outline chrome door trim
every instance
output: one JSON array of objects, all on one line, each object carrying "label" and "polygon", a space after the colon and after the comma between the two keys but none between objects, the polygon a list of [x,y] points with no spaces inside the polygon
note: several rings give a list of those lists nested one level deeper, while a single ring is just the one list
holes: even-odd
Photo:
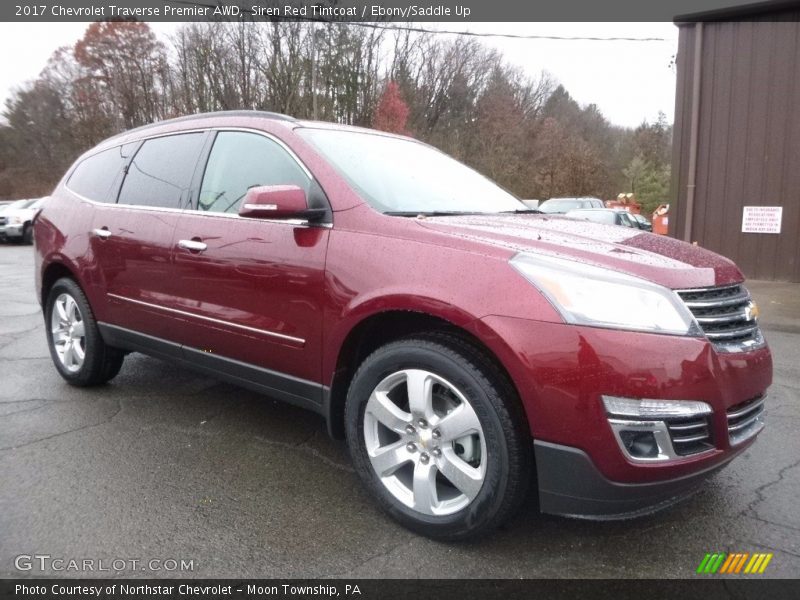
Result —
[{"label": "chrome door trim", "polygon": [[303,346],[307,343],[305,339],[292,336],[271,331],[247,326],[177,309],[161,306],[111,293],[107,293],[108,297],[146,307],[205,321],[258,334],[264,335],[291,342]]},{"label": "chrome door trim", "polygon": [[237,214],[184,209],[138,205],[119,203],[108,203],[98,202],[81,195],[65,186],[65,189],[79,199],[93,205],[114,208],[113,207],[131,210],[141,210],[151,212],[179,213],[194,216],[212,217],[244,220],[289,225],[296,228],[312,228],[333,229],[333,223],[312,223],[305,219],[290,218],[284,219],[253,217],[243,217]]}]

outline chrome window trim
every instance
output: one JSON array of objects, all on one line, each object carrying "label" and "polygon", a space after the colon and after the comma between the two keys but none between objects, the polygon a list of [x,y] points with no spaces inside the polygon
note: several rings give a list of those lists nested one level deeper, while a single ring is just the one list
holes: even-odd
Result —
[{"label": "chrome window trim", "polygon": [[[64,182],[64,188],[76,197],[93,205],[100,206],[116,207],[157,212],[182,213],[212,217],[243,219],[272,223],[289,225],[295,227],[332,229],[332,223],[312,223],[304,219],[273,219],[249,217],[243,217],[238,214],[202,211],[197,209],[175,208],[140,205],[121,203],[109,203],[93,200],[74,191]],[[247,132],[261,135],[279,144],[295,161],[307,175],[311,181],[315,180],[312,174],[296,154],[283,142],[272,134],[254,128],[238,127],[215,127],[209,128],[196,129],[165,133],[139,138],[105,148],[85,157],[84,160],[104,151],[132,143],[141,142],[162,137],[187,133],[200,133],[208,131],[236,131]]]},{"label": "chrome window trim", "polygon": [[306,342],[305,339],[262,329],[242,325],[231,322],[172,308],[162,306],[130,298],[116,294],[108,293],[108,297],[150,308],[198,319],[217,324],[268,336],[292,342],[304,346]]},{"label": "chrome window trim", "polygon": [[[254,128],[230,126],[219,126],[170,132],[141,137],[116,144],[111,146],[99,148],[97,151],[83,157],[82,162],[102,152],[123,146],[132,143],[143,143],[149,140],[176,135],[195,133],[203,133],[208,131],[223,132],[227,131],[253,133],[264,137],[276,143],[287,152],[311,181],[315,181],[313,174],[291,148],[273,134]],[[185,209],[172,209],[164,207],[147,207],[143,205],[135,205],[115,203],[105,203],[91,200],[79,194],[70,188],[68,184],[69,177],[64,183],[64,187],[73,194],[82,199],[97,204],[104,205],[127,206],[141,208],[149,208],[173,211],[185,211]],[[194,212],[203,212],[197,210]]]}]

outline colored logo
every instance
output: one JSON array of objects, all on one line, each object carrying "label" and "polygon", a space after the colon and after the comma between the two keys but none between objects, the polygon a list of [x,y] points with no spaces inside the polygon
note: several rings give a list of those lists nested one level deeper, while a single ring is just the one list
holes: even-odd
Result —
[{"label": "colored logo", "polygon": [[756,303],[751,300],[745,308],[745,319],[748,321],[755,321],[758,319],[760,312],[758,307]]},{"label": "colored logo", "polygon": [[721,553],[707,553],[698,567],[696,573],[701,574],[762,574],[773,557],[773,553]]}]

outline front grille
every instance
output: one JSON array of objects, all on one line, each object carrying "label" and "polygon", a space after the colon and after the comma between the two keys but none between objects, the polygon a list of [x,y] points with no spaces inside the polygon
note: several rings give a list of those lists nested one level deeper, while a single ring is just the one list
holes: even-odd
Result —
[{"label": "front grille", "polygon": [[671,419],[666,421],[675,454],[682,456],[692,455],[715,448],[711,440],[709,424],[705,416],[682,419]]},{"label": "front grille", "polygon": [[765,343],[752,311],[754,305],[747,289],[740,284],[708,288],[677,290],[678,294],[692,313],[706,336],[719,351],[732,352],[751,350]]},{"label": "front grille", "polygon": [[0,225],[6,225],[6,217],[0,217]]},{"label": "front grille", "polygon": [[729,408],[727,412],[727,418],[729,439],[731,445],[737,445],[756,435],[764,426],[764,416],[766,395],[762,395]]}]

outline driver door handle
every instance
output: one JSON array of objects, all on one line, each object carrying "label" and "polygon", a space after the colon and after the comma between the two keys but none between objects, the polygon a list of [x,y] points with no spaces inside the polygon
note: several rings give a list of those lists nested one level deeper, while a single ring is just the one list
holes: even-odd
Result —
[{"label": "driver door handle", "polygon": [[179,240],[177,244],[178,247],[193,252],[204,252],[207,248],[207,244],[201,241],[197,240]]}]

